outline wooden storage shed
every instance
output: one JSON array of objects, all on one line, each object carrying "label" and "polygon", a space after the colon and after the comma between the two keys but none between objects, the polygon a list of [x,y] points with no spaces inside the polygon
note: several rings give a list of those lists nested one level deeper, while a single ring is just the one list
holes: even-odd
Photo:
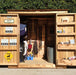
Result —
[{"label": "wooden storage shed", "polygon": [[[66,9],[54,9],[30,10],[13,10],[9,9],[11,10],[7,10],[7,14],[1,14],[0,17],[0,49],[1,50],[0,55],[1,59],[0,60],[0,65],[8,65],[8,67],[13,68],[13,67],[20,68],[57,68],[54,66],[76,66],[76,62],[75,58],[76,54],[75,49],[76,51],[76,14],[74,13],[68,13],[68,10]],[[37,48],[37,54],[34,55],[34,59],[32,60],[27,60],[24,62],[20,62],[20,23],[25,24],[27,25],[28,37],[28,44],[30,39],[31,39],[32,47],[33,45],[32,50],[35,45]],[[53,49],[53,63],[48,62],[47,57],[48,57],[47,52],[47,47],[52,47]],[[9,31],[10,30],[12,31]]]}]

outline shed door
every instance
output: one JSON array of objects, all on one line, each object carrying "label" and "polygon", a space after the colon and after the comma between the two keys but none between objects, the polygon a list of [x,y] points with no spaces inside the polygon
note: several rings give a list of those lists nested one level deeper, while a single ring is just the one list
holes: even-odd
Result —
[{"label": "shed door", "polygon": [[0,65],[18,65],[18,63],[19,57],[18,59],[19,55],[19,37],[20,33],[19,28],[20,30],[20,25],[19,16],[16,14],[1,14],[0,17]]},{"label": "shed door", "polygon": [[[56,38],[56,47],[57,45],[56,49],[57,48],[56,53],[56,57],[57,59],[56,58],[57,65],[62,65],[60,64],[65,65],[70,65],[75,66],[76,64],[76,60],[75,59],[70,61],[69,60],[68,58],[70,58],[74,56],[76,56],[76,50],[75,52],[76,48],[76,14],[72,14],[71,12],[71,14],[67,13],[68,14],[57,14],[56,19],[57,17],[57,19],[56,23],[57,21],[56,25],[57,23],[56,27],[57,31],[56,29],[56,35],[57,33]],[[63,41],[63,45],[62,43]]]}]

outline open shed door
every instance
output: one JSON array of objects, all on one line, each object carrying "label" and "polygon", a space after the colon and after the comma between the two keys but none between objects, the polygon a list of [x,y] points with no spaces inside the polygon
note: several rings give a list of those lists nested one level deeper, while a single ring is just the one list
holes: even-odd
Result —
[{"label": "open shed door", "polygon": [[57,14],[56,19],[56,50],[57,48],[56,53],[56,61],[57,63],[55,64],[60,65],[65,66],[63,65],[68,66],[76,66],[76,14],[70,13],[66,13],[68,14]]},{"label": "open shed door", "polygon": [[20,34],[20,22],[18,14],[0,14],[0,65],[18,65],[19,55],[19,42],[20,36],[19,38]]}]

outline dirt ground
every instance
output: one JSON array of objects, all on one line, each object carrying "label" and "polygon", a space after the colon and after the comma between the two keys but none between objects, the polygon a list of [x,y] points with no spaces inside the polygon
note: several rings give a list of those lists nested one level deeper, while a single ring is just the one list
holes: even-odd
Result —
[{"label": "dirt ground", "polygon": [[12,69],[4,68],[0,68],[0,75],[76,75],[76,69]]}]

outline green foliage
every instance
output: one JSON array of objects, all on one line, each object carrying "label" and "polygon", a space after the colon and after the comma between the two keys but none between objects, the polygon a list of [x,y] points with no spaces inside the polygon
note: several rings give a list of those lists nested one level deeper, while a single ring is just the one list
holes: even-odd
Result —
[{"label": "green foliage", "polygon": [[0,13],[5,13],[8,11],[5,9],[69,9],[69,12],[76,12],[76,0],[0,0]]}]

